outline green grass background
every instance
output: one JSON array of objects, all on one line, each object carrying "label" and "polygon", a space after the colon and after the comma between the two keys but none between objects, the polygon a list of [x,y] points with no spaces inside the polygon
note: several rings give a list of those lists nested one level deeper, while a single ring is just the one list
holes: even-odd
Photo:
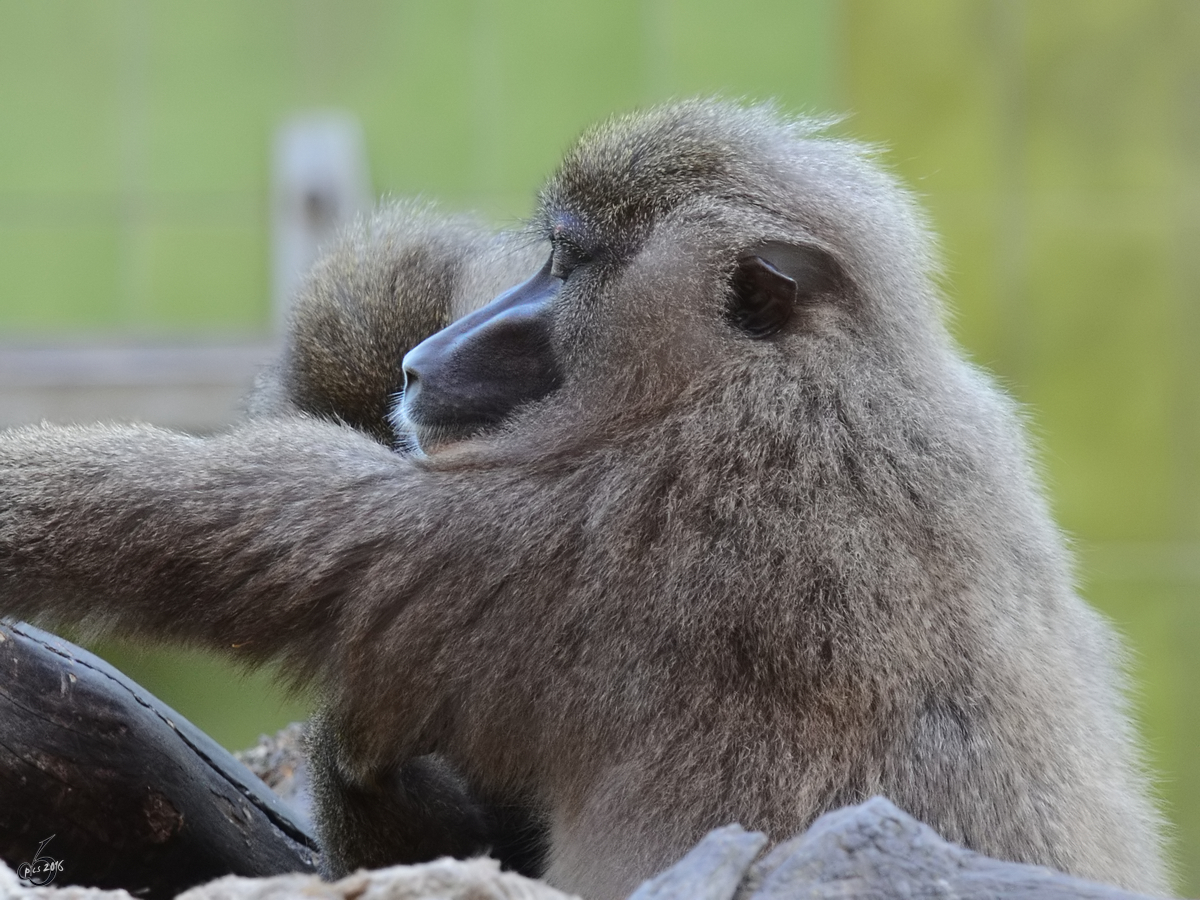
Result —
[{"label": "green grass background", "polygon": [[[480,209],[501,225],[528,213],[536,187],[582,127],[607,114],[675,96],[710,94],[775,100],[787,111],[847,112],[839,131],[887,147],[886,161],[919,193],[943,239],[946,290],[961,343],[1027,406],[1056,514],[1078,545],[1080,589],[1130,638],[1135,705],[1176,833],[1181,892],[1200,894],[1200,369],[1200,7],[1192,0],[847,0],[843,2],[613,0],[598,5],[522,0],[210,0],[202,4],[149,0],[0,0],[0,342],[80,338],[244,339],[269,332],[268,163],[273,130],[292,113],[328,108],[349,109],[363,121],[375,192],[440,198],[448,207]],[[237,747],[303,711],[304,702],[284,701],[262,674],[244,680],[207,658],[119,647],[113,659],[228,746]]]}]

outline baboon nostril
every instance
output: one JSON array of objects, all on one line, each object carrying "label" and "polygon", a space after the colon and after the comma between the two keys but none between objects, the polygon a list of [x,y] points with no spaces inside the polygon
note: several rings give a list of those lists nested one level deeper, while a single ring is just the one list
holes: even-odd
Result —
[{"label": "baboon nostril", "polygon": [[407,352],[401,360],[401,365],[404,382],[403,389],[406,394],[415,390],[419,382],[419,373],[424,343],[422,343]]}]

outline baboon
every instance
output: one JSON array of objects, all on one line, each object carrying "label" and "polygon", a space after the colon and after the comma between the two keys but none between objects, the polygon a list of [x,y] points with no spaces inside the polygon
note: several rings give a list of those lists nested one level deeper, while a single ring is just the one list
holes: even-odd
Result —
[{"label": "baboon", "polygon": [[[200,439],[145,426],[29,427],[0,437],[0,610],[214,647],[250,664],[277,658],[295,681],[317,683],[325,698],[315,750],[322,834],[335,872],[505,832],[504,811],[523,809],[545,842],[541,865],[550,884],[599,900],[622,897],[717,825],[733,821],[784,839],[824,811],[881,793],[952,840],[996,857],[1036,863],[1153,894],[1166,891],[1160,832],[1123,699],[1119,642],[1073,591],[1068,553],[1043,501],[1013,404],[955,350],[941,321],[930,240],[915,205],[862,147],[826,136],[821,123],[787,120],[768,108],[695,100],[613,120],[586,133],[544,188],[527,231],[504,239],[414,212],[415,225],[364,231],[317,278],[282,366],[264,381],[258,416],[226,433]],[[406,352],[403,401],[386,410],[398,352],[471,305],[476,257],[527,258],[539,244],[546,260],[531,278]],[[361,276],[424,310],[384,319],[359,352]],[[414,813],[430,824],[430,847],[409,847],[427,834],[399,820]],[[338,355],[372,375],[333,375]]]},{"label": "baboon", "polygon": [[401,358],[422,340],[481,305],[537,268],[547,254],[543,242],[524,235],[494,233],[468,217],[439,215],[431,206],[409,202],[382,204],[371,218],[355,223],[318,261],[294,301],[284,350],[279,361],[261,374],[247,405],[252,416],[305,413],[346,423],[390,446],[408,447],[411,443],[403,430],[398,431],[390,416],[394,400],[404,386]]},{"label": "baboon", "polygon": [[[396,450],[417,450],[412,430],[392,420],[392,407],[405,382],[400,360],[421,340],[478,307],[540,265],[546,254],[545,241],[527,235],[495,234],[468,218],[439,216],[428,206],[411,203],[383,204],[370,219],[356,223],[317,263],[294,300],[285,347],[280,359],[260,375],[247,405],[251,416],[308,414],[347,423]],[[418,757],[373,777],[368,785],[348,783],[338,767],[339,741],[331,717],[319,714],[307,726],[307,740],[327,875],[343,875],[353,869],[490,853],[508,867],[535,878],[542,871],[545,834],[531,810],[509,798],[488,800],[468,790],[465,780],[439,756]]]}]

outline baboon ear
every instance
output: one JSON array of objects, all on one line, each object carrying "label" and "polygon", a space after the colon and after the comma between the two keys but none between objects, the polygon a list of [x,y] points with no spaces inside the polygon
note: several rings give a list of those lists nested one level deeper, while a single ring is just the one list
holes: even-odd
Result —
[{"label": "baboon ear", "polygon": [[766,338],[779,332],[788,324],[798,305],[812,304],[821,295],[833,291],[839,283],[841,268],[829,253],[816,246],[768,242],[756,247],[739,258],[731,282],[731,291],[726,312],[729,321],[750,336],[757,339]]}]

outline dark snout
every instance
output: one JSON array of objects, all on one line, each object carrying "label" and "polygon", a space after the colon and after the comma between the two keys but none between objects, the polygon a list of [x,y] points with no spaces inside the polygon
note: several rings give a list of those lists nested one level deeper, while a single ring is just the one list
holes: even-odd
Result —
[{"label": "dark snout", "polygon": [[533,278],[504,293],[480,309],[429,337],[403,357],[405,387],[400,411],[405,429],[414,432],[422,449],[428,452],[437,445],[470,437],[502,422],[518,406],[545,396],[559,386],[562,377],[550,340],[551,304],[562,282],[549,274],[549,264]]}]

